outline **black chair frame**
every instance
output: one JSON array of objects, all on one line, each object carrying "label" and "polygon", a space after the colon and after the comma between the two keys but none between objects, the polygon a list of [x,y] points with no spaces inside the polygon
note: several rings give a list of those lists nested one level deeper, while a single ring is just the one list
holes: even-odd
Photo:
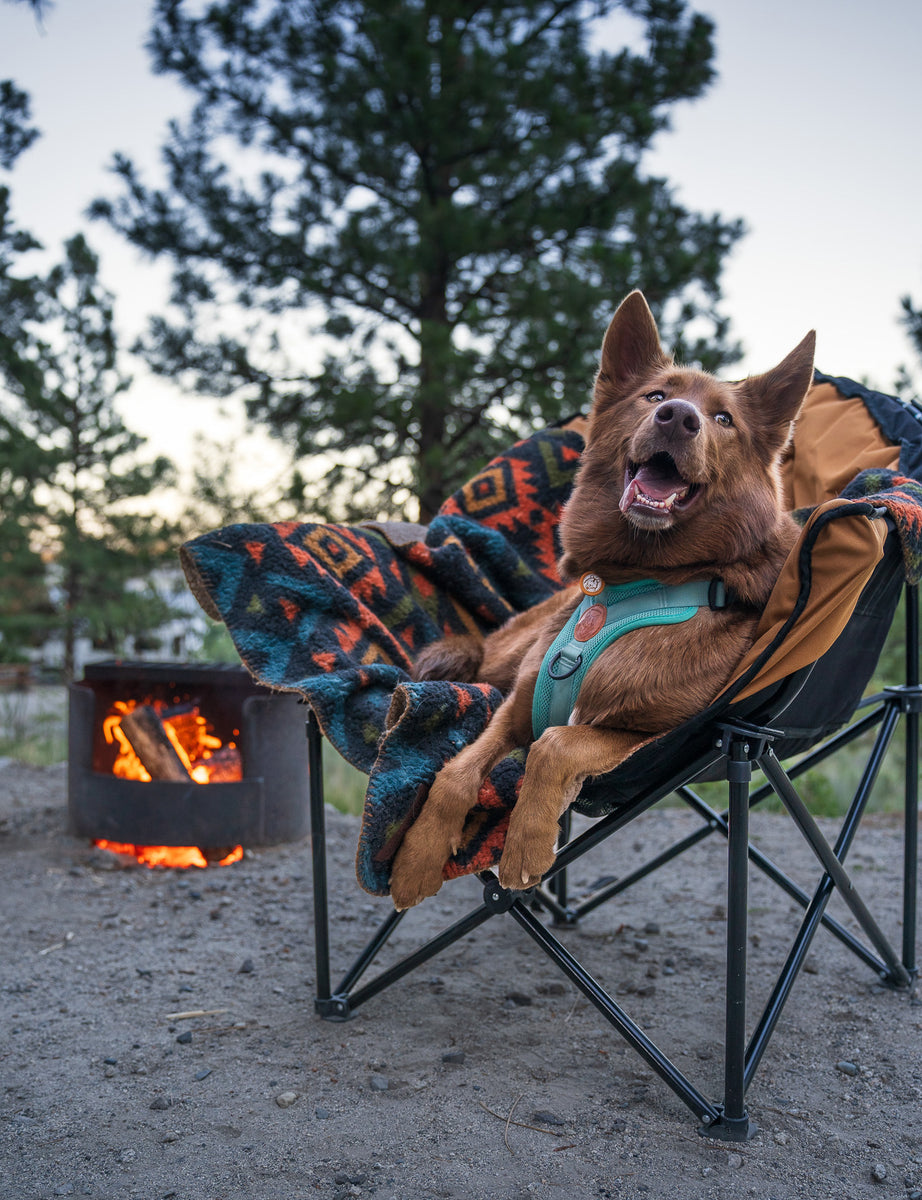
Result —
[{"label": "black chair frame", "polygon": [[[553,867],[540,886],[524,893],[503,889],[492,871],[482,872],[483,902],[428,942],[366,982],[361,982],[405,914],[390,913],[335,987],[332,978],[320,727],[312,711],[308,716],[316,982],[315,1011],[326,1020],[345,1020],[367,1001],[493,917],[505,913],[521,927],[696,1116],[701,1134],[731,1141],[745,1141],[757,1129],[747,1110],[746,1095],[819,927],[824,926],[886,985],[909,989],[917,977],[916,957],[920,714],[920,625],[918,588],[905,585],[905,681],[863,701],[855,720],[785,768],[774,750],[785,740],[785,732],[762,720],[758,703],[729,709],[711,730],[708,748],[669,779],[636,791],[631,800],[571,839],[569,815],[562,820],[562,844]],[[723,1097],[718,1101],[705,1096],[580,963],[538,915],[543,910],[553,927],[573,926],[584,917],[712,834],[722,834],[728,845],[726,888],[727,926]],[[902,947],[897,951],[880,928],[857,891],[844,865],[883,760],[901,721],[905,739],[905,789]],[[675,794],[702,818],[699,828],[627,875],[574,904],[568,898],[567,870],[577,859],[669,794]],[[804,910],[801,924],[766,1005],[747,1042],[747,910],[750,864],[764,873]],[[877,730],[862,776],[831,846],[793,784],[798,777],[852,741]],[[822,876],[810,895],[749,841],[749,809],[772,793],[777,796],[821,864]],[[705,802],[690,784],[703,776],[727,781],[728,808],[721,813]],[[869,945],[825,912],[835,891],[844,900]],[[809,669],[786,682],[787,695],[780,704],[776,692],[771,710],[777,716],[804,685]],[[753,767],[762,770],[766,783],[753,789]]]}]

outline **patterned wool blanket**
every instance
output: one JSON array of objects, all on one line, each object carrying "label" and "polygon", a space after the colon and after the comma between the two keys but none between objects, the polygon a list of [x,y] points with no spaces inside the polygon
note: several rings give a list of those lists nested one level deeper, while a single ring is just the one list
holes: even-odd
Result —
[{"label": "patterned wool blanket", "polygon": [[[182,548],[182,561],[191,587],[208,614],[225,623],[246,667],[265,686],[300,693],[313,709],[325,736],[347,760],[370,775],[356,863],[359,882],[371,894],[387,894],[391,863],[404,833],[417,814],[439,767],[483,731],[503,697],[489,685],[411,681],[407,668],[419,647],[448,633],[491,629],[559,589],[557,531],[561,509],[570,491],[583,442],[574,430],[552,429],[538,433],[497,458],[445,504],[429,527],[370,523],[356,526],[301,523],[235,525],[199,537]],[[499,862],[508,820],[524,770],[525,749],[501,762],[484,783],[466,828],[466,843],[446,866],[446,878],[486,869]],[[873,471],[858,477],[848,495],[887,505],[901,532],[909,579],[922,574],[922,485],[889,472]]]}]

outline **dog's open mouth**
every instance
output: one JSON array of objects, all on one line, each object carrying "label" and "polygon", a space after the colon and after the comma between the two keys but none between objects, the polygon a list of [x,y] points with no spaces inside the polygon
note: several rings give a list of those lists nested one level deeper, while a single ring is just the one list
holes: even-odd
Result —
[{"label": "dog's open mouth", "polygon": [[678,470],[672,456],[665,452],[659,452],[643,463],[629,462],[625,476],[625,487],[620,503],[622,513],[632,512],[665,515],[686,509],[700,494],[702,485],[685,480]]}]

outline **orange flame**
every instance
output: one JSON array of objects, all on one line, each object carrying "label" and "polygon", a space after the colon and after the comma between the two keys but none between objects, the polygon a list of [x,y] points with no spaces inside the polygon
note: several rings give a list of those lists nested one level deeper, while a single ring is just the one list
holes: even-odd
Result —
[{"label": "orange flame", "polygon": [[215,864],[209,864],[201,850],[197,847],[157,846],[144,846],[114,842],[99,838],[93,844],[110,852],[132,856],[139,862],[150,867],[186,868],[191,867],[205,868],[211,865],[226,866],[243,859],[243,846],[237,846],[230,853]]},{"label": "orange flame", "polygon": [[[226,746],[215,736],[196,704],[178,713],[168,713],[166,701],[148,699],[140,700],[116,701],[103,722],[103,733],[107,743],[119,747],[111,772],[120,778],[150,782],[151,776],[138,757],[121,727],[121,719],[140,705],[148,704],[158,712],[165,732],[190,776],[196,783],[235,782],[243,778],[241,757],[235,743],[230,741]],[[94,845],[114,853],[131,855],[139,862],[151,867],[204,868],[211,865],[200,848],[176,846],[144,846],[97,839]],[[243,846],[236,846],[215,865],[224,866],[243,859]]]}]

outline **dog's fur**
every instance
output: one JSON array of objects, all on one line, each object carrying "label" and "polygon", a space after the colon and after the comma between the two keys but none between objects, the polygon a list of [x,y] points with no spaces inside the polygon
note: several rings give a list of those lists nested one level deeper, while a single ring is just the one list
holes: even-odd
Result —
[{"label": "dog's fur", "polygon": [[798,531],[782,507],[778,463],[812,378],[814,341],[812,332],[773,371],[736,383],[722,382],[707,373],[675,365],[661,347],[655,321],[641,293],[633,291],[618,308],[604,339],[587,437],[574,488],[561,520],[561,577],[574,581],[590,570],[609,584],[652,577],[668,584],[721,578],[733,599],[723,610],[700,609],[696,617],[682,624],[639,628],[611,644],[589,668],[569,725],[549,728],[534,742],[531,725],[532,698],[543,656],[582,598],[578,587],[568,587],[483,640],[467,636],[447,639],[426,649],[416,662],[415,677],[487,680],[509,694],[483,735],[440,769],[421,813],[407,833],[394,862],[390,890],[397,909],[409,907],[440,888],[444,863],[460,844],[465,819],[491,767],[516,747],[530,745],[521,791],[511,817],[498,873],[502,886],[518,889],[535,885],[553,863],[559,816],[575,798],[584,779],[612,771],[638,744],[681,723],[714,701],[752,641],[759,616]]}]

